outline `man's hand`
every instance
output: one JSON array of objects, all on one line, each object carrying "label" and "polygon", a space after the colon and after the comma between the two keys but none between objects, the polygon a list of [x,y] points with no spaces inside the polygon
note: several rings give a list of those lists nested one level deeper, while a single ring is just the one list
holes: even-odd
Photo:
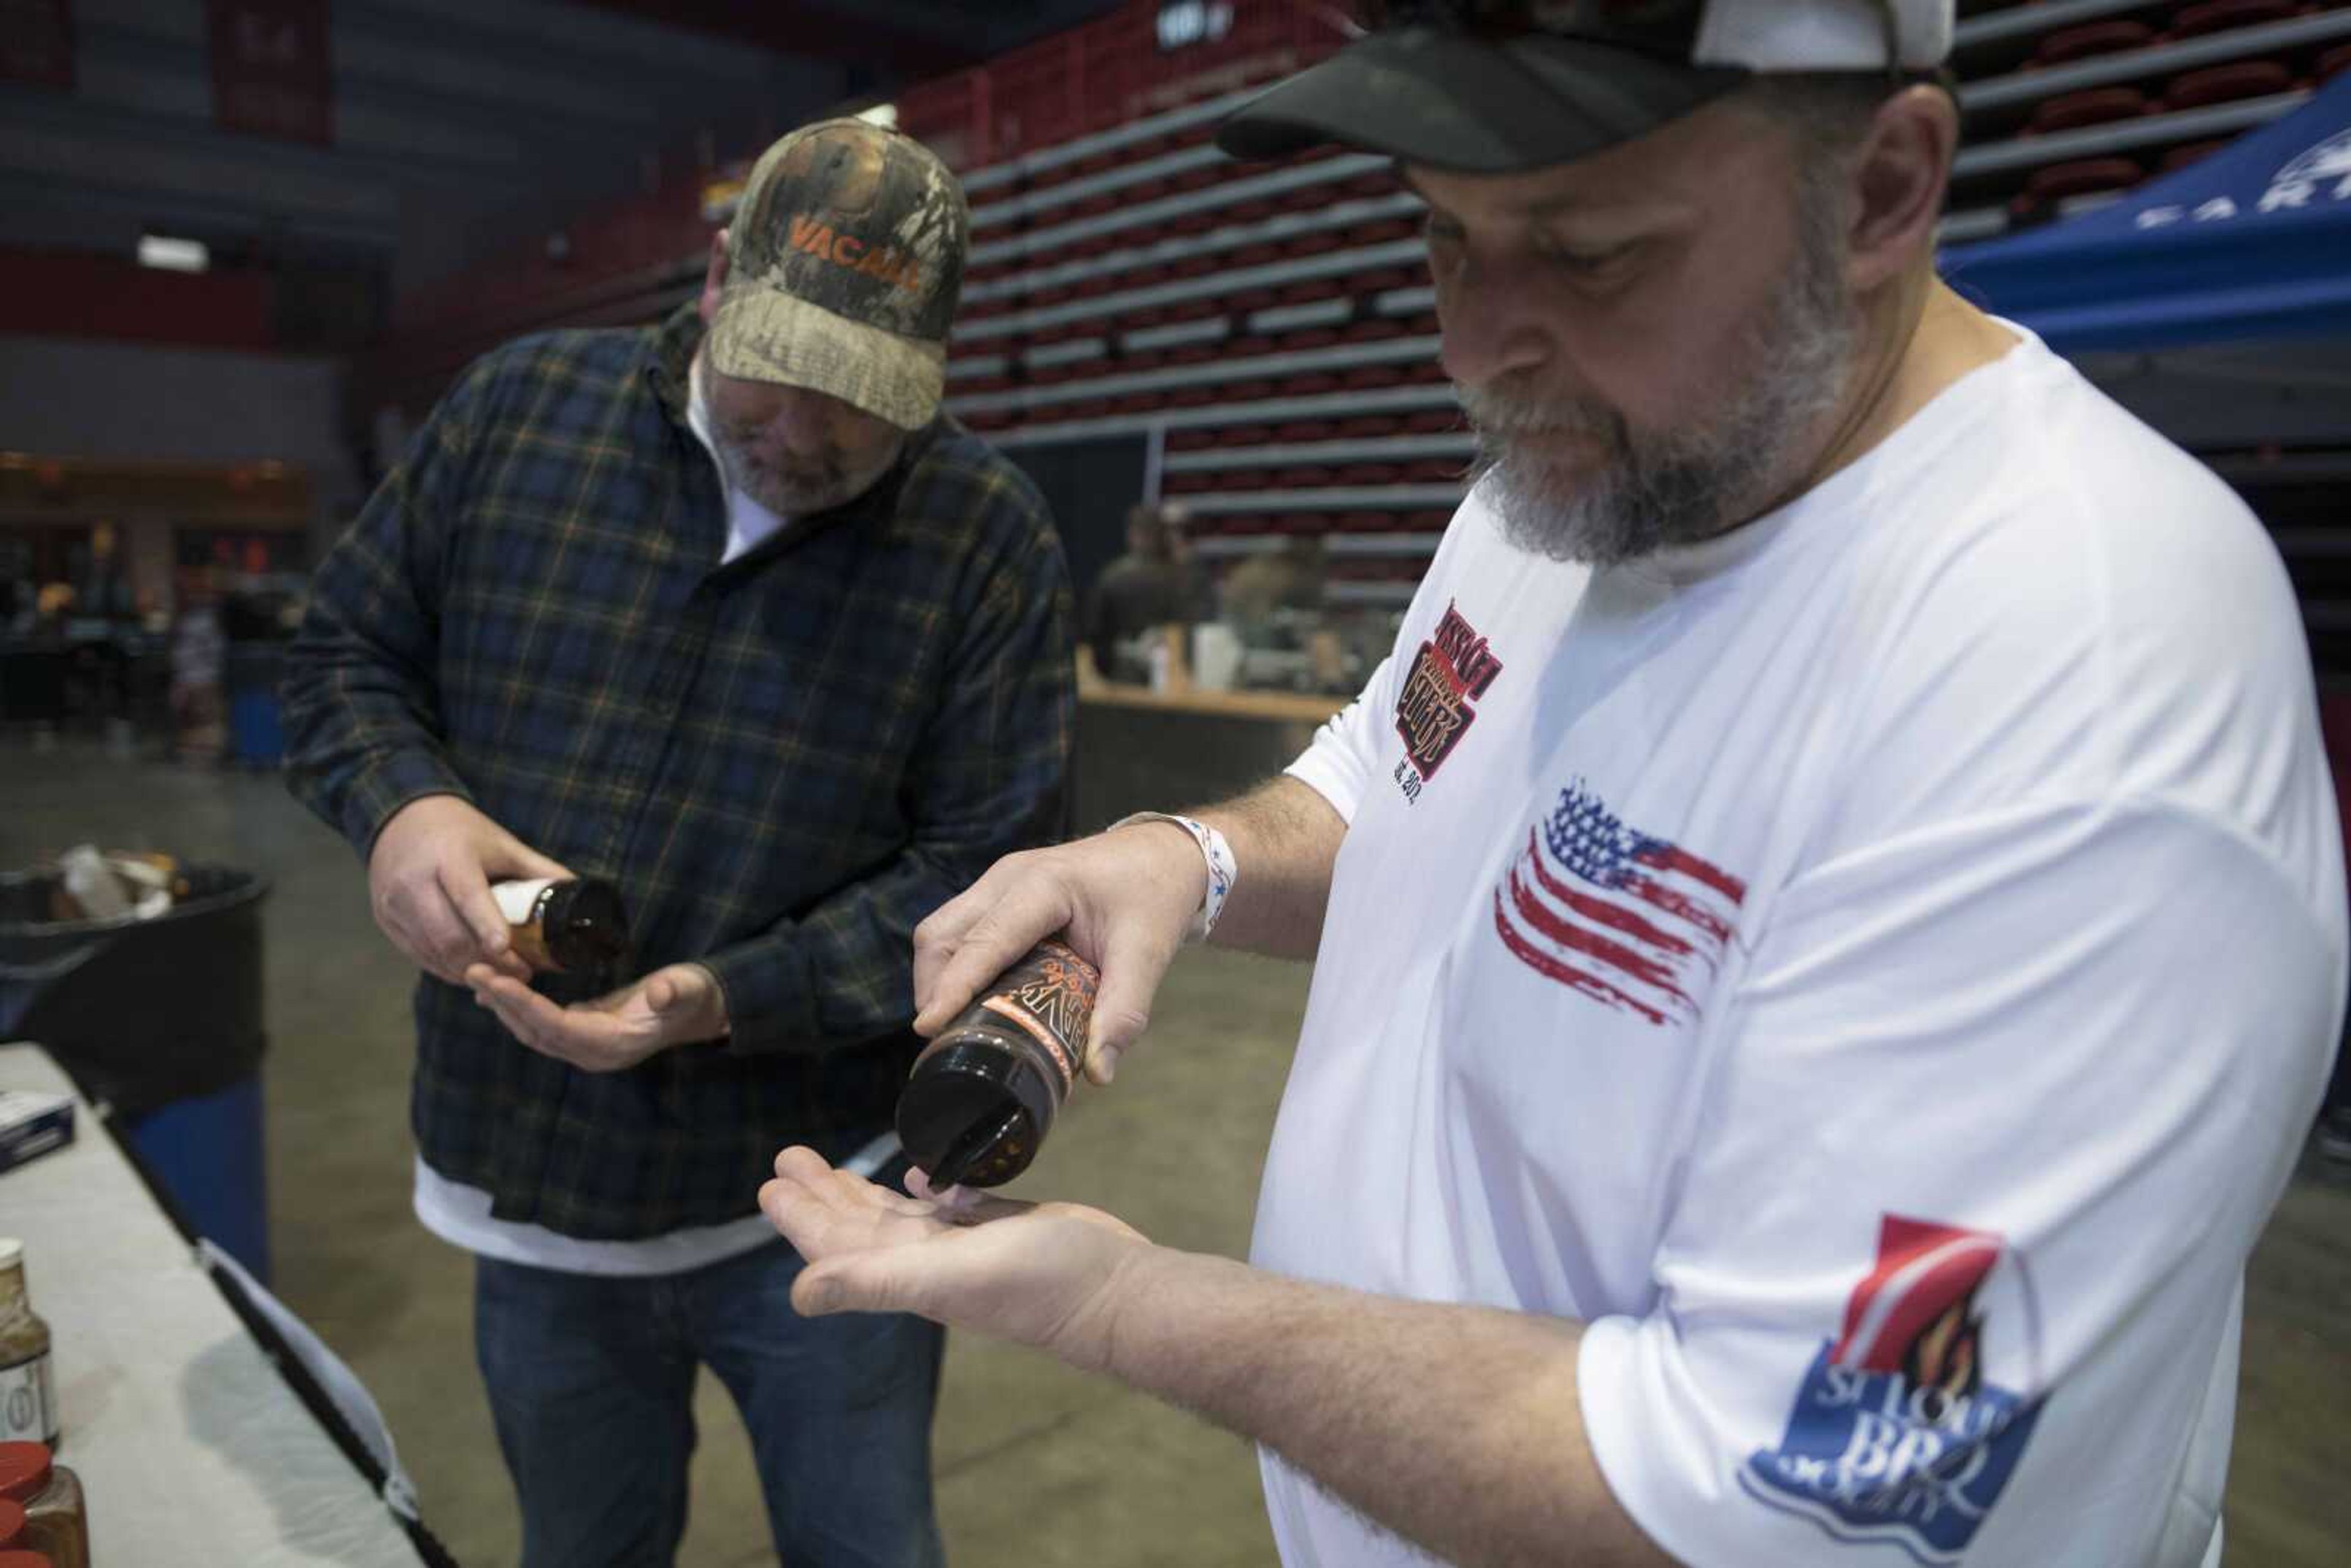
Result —
[{"label": "man's hand", "polygon": [[671,965],[637,982],[591,1002],[561,1006],[486,964],[475,964],[463,975],[480,1005],[494,1012],[520,1043],[588,1071],[606,1072],[624,1070],[671,1046],[716,1040],[729,1032],[723,992],[712,972],[698,963]]},{"label": "man's hand", "polygon": [[[1118,1283],[1131,1264],[1152,1249],[1146,1238],[1103,1211],[1063,1203],[1026,1204],[954,1188],[930,1197],[901,1195],[831,1166],[811,1149],[792,1146],[778,1155],[775,1178],[760,1189],[761,1209],[809,1262],[790,1291],[794,1307],[807,1316],[854,1311],[913,1312],[943,1323],[1041,1348],[1085,1370],[1102,1371],[1108,1365]],[[925,1195],[931,1191],[918,1173],[908,1184]]]},{"label": "man's hand", "polygon": [[915,927],[914,976],[917,1033],[936,1035],[988,984],[1044,938],[1062,932],[1072,947],[1101,971],[1102,980],[1089,1033],[1088,1077],[1099,1084],[1111,1082],[1118,1055],[1144,1032],[1153,997],[1206,894],[1207,871],[1197,845],[1180,827],[1145,821],[1054,848],[1010,855]]},{"label": "man's hand", "polygon": [[381,830],[369,860],[369,881],[372,912],[380,927],[400,951],[425,970],[450,983],[463,983],[468,966],[479,964],[517,977],[528,977],[529,968],[512,952],[509,925],[489,892],[491,883],[519,878],[569,877],[567,868],[526,845],[463,799],[451,794],[420,798],[399,810]]}]

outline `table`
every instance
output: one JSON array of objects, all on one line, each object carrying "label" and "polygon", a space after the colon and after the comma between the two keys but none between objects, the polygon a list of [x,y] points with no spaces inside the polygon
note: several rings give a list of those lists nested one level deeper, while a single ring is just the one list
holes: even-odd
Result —
[{"label": "table", "polygon": [[[265,1354],[89,1106],[77,1099],[74,1143],[0,1175],[0,1232],[22,1239],[33,1305],[51,1327],[54,1383],[63,1427],[59,1459],[79,1476],[89,1502],[94,1563],[109,1568],[181,1563],[413,1568],[426,1560],[402,1523]],[[37,1045],[0,1045],[0,1088],[72,1092],[70,1080]]]},{"label": "table", "polygon": [[1276,776],[1311,743],[1317,729],[1350,699],[1274,692],[1196,690],[1158,694],[1135,685],[1102,685],[1081,690],[1073,773],[1075,829],[1094,831],[1134,811],[1180,810],[1228,798]]}]

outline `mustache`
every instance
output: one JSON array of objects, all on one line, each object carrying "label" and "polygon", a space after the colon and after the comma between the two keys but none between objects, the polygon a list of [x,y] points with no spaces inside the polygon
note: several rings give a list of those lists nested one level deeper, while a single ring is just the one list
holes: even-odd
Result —
[{"label": "mustache", "polygon": [[1593,438],[1621,448],[1629,434],[1622,414],[1595,399],[1489,383],[1476,386],[1456,382],[1455,393],[1484,448],[1548,437],[1577,436]]}]

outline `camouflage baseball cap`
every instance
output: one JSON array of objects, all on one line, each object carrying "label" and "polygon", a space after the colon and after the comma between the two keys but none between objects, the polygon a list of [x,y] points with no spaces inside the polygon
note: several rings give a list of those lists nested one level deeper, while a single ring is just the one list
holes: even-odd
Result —
[{"label": "camouflage baseball cap", "polygon": [[802,127],[774,143],[754,166],[728,235],[728,269],[707,336],[712,367],[729,377],[804,387],[837,397],[907,431],[931,421],[943,393],[946,341],[957,300],[970,225],[960,183],[934,153],[907,135],[861,120],[842,118]]}]

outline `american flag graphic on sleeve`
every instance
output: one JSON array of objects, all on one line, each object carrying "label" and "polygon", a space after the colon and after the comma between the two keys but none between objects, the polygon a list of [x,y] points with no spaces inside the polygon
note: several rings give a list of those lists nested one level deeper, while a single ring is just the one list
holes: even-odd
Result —
[{"label": "american flag graphic on sleeve", "polygon": [[1507,948],[1531,969],[1599,1003],[1634,1015],[1654,1026],[1692,1020],[1732,933],[1746,890],[1743,881],[1671,842],[1628,826],[1580,779],[1562,790],[1555,810],[1535,826],[1494,894],[1495,928]]}]

